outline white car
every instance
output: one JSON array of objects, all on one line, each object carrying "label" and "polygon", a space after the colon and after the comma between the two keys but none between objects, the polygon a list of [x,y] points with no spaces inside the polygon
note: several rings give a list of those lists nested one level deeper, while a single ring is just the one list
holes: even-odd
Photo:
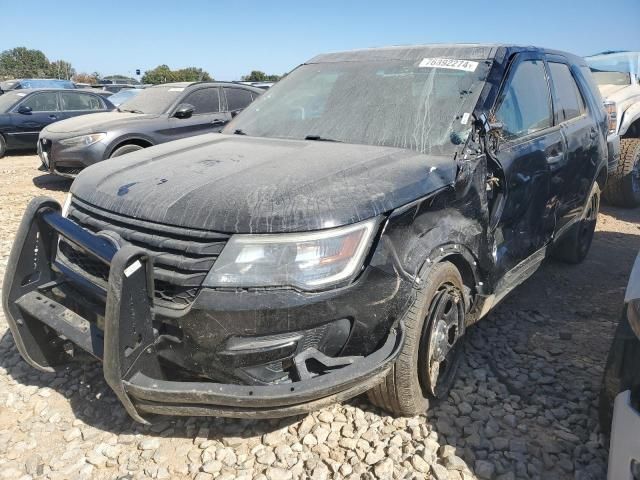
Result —
[{"label": "white car", "polygon": [[620,157],[616,168],[610,172],[607,187],[605,191],[605,198],[612,204],[625,207],[635,207],[640,205],[640,52],[609,52],[584,58],[592,71],[594,80],[598,85],[610,118],[610,134],[620,136]]},{"label": "white car", "polygon": [[625,296],[625,306],[609,354],[605,371],[600,399],[600,417],[601,427],[604,432],[610,432],[610,445],[608,475],[609,480],[632,480],[640,479],[640,254],[635,262]]}]

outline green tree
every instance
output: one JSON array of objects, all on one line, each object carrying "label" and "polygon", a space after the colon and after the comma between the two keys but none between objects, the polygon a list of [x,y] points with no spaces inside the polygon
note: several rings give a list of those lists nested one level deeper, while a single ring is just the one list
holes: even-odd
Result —
[{"label": "green tree", "polygon": [[250,74],[241,77],[242,81],[253,82],[275,82],[281,79],[283,77],[278,75],[273,74],[269,75],[261,71],[253,70]]},{"label": "green tree", "polygon": [[49,73],[50,63],[44,53],[38,50],[32,49],[28,49],[25,47],[18,47],[4,51],[0,53],[0,77],[9,78],[18,78],[45,77]]},{"label": "green tree", "polygon": [[200,68],[192,67],[176,70],[172,70],[168,65],[162,64],[151,70],[146,71],[142,79],[142,83],[147,84],[158,84],[171,82],[188,81],[209,81],[214,79],[209,73]]},{"label": "green tree", "polygon": [[47,76],[53,78],[69,80],[75,74],[75,70],[70,63],[63,60],[56,60],[58,61],[51,62],[48,69]]}]

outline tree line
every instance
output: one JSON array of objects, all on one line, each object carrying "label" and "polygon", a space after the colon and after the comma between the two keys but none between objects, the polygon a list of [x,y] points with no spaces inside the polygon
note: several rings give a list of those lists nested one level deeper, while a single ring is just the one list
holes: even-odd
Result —
[{"label": "tree line", "polygon": [[[110,80],[114,83],[136,83],[136,80],[124,75],[114,75],[102,77],[98,72],[89,73],[76,71],[69,61],[61,60],[50,61],[42,51],[23,47],[17,47],[0,52],[0,80],[20,78],[53,78],[71,80],[77,83],[97,84],[102,80]],[[166,63],[149,70],[145,71],[140,82],[144,84],[158,84],[172,82],[210,81],[215,79],[210,73],[198,67],[190,67],[173,70]],[[266,82],[279,80],[282,76],[278,75],[269,75],[261,71],[253,70],[250,74],[240,77],[243,81]]]}]

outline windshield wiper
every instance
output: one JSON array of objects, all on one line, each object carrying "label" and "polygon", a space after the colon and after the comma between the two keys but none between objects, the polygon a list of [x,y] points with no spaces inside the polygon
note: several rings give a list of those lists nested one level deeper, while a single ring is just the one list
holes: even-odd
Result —
[{"label": "windshield wiper", "polygon": [[342,143],[340,140],[325,138],[318,135],[308,135],[304,138],[305,140],[320,141],[333,142]]},{"label": "windshield wiper", "polygon": [[233,134],[238,135],[247,135],[244,131],[240,129],[235,129],[237,130],[234,130]]},{"label": "windshield wiper", "polygon": [[118,111],[121,112],[126,112],[131,113],[142,114],[145,113],[141,111],[136,109],[122,109],[118,108]]}]

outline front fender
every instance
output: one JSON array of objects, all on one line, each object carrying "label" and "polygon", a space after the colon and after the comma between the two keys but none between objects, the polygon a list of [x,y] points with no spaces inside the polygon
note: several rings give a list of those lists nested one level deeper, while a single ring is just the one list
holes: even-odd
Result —
[{"label": "front fender", "polygon": [[636,121],[640,119],[640,101],[635,103],[628,108],[623,112],[620,126],[619,131],[619,136],[624,136],[627,132],[631,125]]}]

